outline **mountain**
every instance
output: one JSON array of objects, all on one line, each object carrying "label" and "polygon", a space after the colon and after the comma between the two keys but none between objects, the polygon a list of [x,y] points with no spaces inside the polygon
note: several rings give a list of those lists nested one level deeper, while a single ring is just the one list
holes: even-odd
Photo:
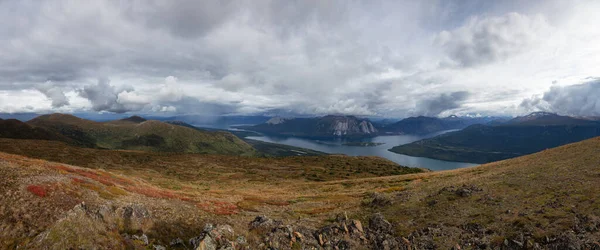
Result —
[{"label": "mountain", "polygon": [[598,173],[600,137],[521,157],[469,168],[435,172],[406,168],[377,157],[354,157],[334,155],[309,157],[264,158],[221,155],[179,154],[82,148],[55,141],[0,139],[0,229],[0,249],[262,249],[267,247],[281,249],[456,249],[597,249],[600,232],[600,177]]},{"label": "mountain", "polygon": [[523,116],[517,117],[506,122],[504,125],[527,126],[537,126],[570,125],[597,125],[598,122],[589,119],[572,117],[568,116],[562,116],[554,113],[544,112],[536,112]]},{"label": "mountain", "polygon": [[533,113],[526,116],[518,117],[499,125],[472,125],[460,131],[453,132],[395,147],[389,150],[396,153],[451,161],[483,163],[506,159],[537,152],[550,148],[595,137],[600,135],[600,122],[593,121],[547,113]]},{"label": "mountain", "polygon": [[243,155],[254,154],[254,150],[251,146],[230,133],[201,131],[194,129],[153,120],[147,120],[136,116],[119,120],[104,122],[98,122],[82,119],[71,115],[59,114],[52,114],[37,117],[27,122],[29,126],[46,130],[63,136],[84,146],[111,149],[123,149],[153,151],[194,153],[209,153]]},{"label": "mountain", "polygon": [[265,142],[246,138],[247,136],[256,135],[261,135],[254,132],[241,130],[227,131],[222,129],[212,128],[200,128],[181,121],[166,121],[166,123],[187,127],[202,131],[218,131],[229,132],[233,134],[241,139],[250,145],[258,151],[258,156],[271,157],[294,156],[310,156],[327,155],[327,153],[322,152],[298,147],[290,146],[282,144]]},{"label": "mountain", "polygon": [[240,128],[267,134],[290,136],[307,137],[319,138],[352,137],[376,136],[379,132],[368,119],[362,119],[352,116],[346,116],[328,115],[328,116],[313,118],[287,118],[275,117],[270,119],[264,123],[252,126],[237,126]]},{"label": "mountain", "polygon": [[390,134],[402,134],[421,135],[430,134],[447,130],[460,129],[464,128],[470,125],[489,122],[494,119],[490,117],[460,117],[453,115],[448,117],[442,118],[428,117],[422,116],[406,118],[395,123],[382,126],[379,128],[383,133]]},{"label": "mountain", "polygon": [[72,140],[58,133],[53,132],[45,129],[44,128],[34,127],[15,119],[10,119],[4,120],[0,119],[0,138],[23,139],[51,140],[67,142],[73,142]]},{"label": "mountain", "polygon": [[133,116],[119,120],[120,121],[124,122],[141,123],[147,121],[146,119],[139,116]]}]

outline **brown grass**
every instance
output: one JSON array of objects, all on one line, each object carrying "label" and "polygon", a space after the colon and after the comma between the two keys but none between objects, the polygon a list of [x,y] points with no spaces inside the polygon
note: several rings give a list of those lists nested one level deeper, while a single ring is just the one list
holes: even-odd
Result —
[{"label": "brown grass", "polygon": [[[171,226],[195,218],[194,225],[201,228],[200,217],[226,221],[233,225],[241,224],[240,230],[247,230],[247,222],[257,215],[266,214],[274,218],[292,221],[305,217],[307,226],[319,226],[324,221],[344,212],[363,219],[374,212],[381,212],[392,221],[399,235],[406,236],[415,230],[438,226],[449,228],[447,237],[461,238],[454,229],[473,223],[483,225],[493,233],[489,236],[498,240],[513,236],[514,232],[528,231],[539,239],[572,229],[578,215],[600,216],[600,139],[597,138],[528,156],[465,169],[404,175],[395,175],[396,165],[378,158],[334,156],[269,159],[243,157],[112,151],[75,148],[52,142],[23,141],[0,139],[0,149],[63,162],[56,163],[9,154],[0,153],[0,173],[7,178],[0,191],[22,188],[22,183],[47,183],[64,181],[68,184],[52,189],[51,199],[36,199],[53,203],[32,205],[26,209],[48,210],[47,219],[35,218],[42,227],[81,200],[100,203],[107,199],[116,202],[145,204],[154,208],[156,218]],[[374,206],[364,203],[366,195],[373,192],[381,193],[391,201],[381,206]],[[482,190],[463,197],[458,195],[453,190],[464,185],[472,185]],[[438,238],[435,245],[443,249],[453,247],[443,238]],[[22,198],[5,196],[0,198],[4,202],[13,202]],[[178,237],[174,231],[165,232],[164,237]],[[33,145],[38,145],[40,150],[33,152]],[[83,168],[70,165],[79,162]],[[64,192],[60,196],[53,192]],[[59,207],[65,210],[52,210]]]}]

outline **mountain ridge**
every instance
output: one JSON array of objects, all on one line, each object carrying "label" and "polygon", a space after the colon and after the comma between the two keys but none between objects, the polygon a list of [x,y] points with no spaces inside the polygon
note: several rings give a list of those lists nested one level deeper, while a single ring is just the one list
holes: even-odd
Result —
[{"label": "mountain ridge", "polygon": [[537,152],[562,145],[600,136],[600,123],[566,116],[561,116],[550,113],[533,113],[526,116],[515,118],[507,122],[494,125],[472,125],[462,130],[449,133],[403,145],[393,147],[390,151],[401,154],[451,161],[480,163],[484,163],[516,157]]},{"label": "mountain ridge", "polygon": [[461,129],[474,124],[483,124],[491,121],[492,117],[461,117],[454,115],[442,118],[422,116],[410,117],[406,118],[394,123],[383,126],[379,129],[385,134],[398,134],[419,135],[423,135],[435,133],[447,130]]},{"label": "mountain ridge", "polygon": [[111,149],[128,149],[150,151],[201,153],[246,154],[255,154],[251,146],[230,133],[202,131],[182,126],[178,126],[154,120],[147,120],[143,118],[134,116],[129,118],[105,122],[92,121],[65,114],[51,114],[37,117],[27,122],[26,124],[60,134],[88,147],[95,147]]}]

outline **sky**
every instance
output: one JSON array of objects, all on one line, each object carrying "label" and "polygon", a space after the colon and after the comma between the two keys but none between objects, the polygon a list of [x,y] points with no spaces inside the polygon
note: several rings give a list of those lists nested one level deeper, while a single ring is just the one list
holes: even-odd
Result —
[{"label": "sky", "polygon": [[36,112],[140,114],[167,115],[194,114],[198,115],[257,114],[289,116],[339,114],[386,117],[469,115],[520,115],[535,111],[547,111],[567,115],[600,117],[600,1],[509,0],[503,1],[455,0],[391,1],[305,0],[301,1],[241,0],[168,0],[90,1],[68,0],[0,0],[0,113]]}]

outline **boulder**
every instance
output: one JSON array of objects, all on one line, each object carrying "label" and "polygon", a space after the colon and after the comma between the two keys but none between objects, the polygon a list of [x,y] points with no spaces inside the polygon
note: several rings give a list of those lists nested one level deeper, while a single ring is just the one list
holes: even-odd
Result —
[{"label": "boulder", "polygon": [[185,245],[184,241],[180,238],[178,238],[171,240],[171,241],[169,245],[171,247],[185,247]]},{"label": "boulder", "polygon": [[198,250],[216,250],[217,248],[217,242],[208,234],[203,233],[202,235],[192,238],[189,240],[189,244],[191,245],[193,249]]},{"label": "boulder", "polygon": [[272,220],[266,216],[262,215],[263,216],[257,216],[253,221],[249,223],[249,229],[251,230],[255,230],[261,228],[265,229],[272,228],[279,226],[283,224],[281,221]]},{"label": "boulder", "polygon": [[352,226],[357,229],[358,232],[363,233],[364,233],[364,228],[363,230],[362,223],[358,220],[352,220]]},{"label": "boulder", "polygon": [[372,215],[369,221],[369,229],[373,232],[375,232],[383,234],[392,234],[393,232],[393,228],[391,224],[386,219],[385,221],[384,217],[379,213]]},{"label": "boulder", "polygon": [[149,243],[149,241],[147,235],[143,234],[141,236],[135,235],[132,236],[132,239],[139,241],[144,245],[148,245]]}]

